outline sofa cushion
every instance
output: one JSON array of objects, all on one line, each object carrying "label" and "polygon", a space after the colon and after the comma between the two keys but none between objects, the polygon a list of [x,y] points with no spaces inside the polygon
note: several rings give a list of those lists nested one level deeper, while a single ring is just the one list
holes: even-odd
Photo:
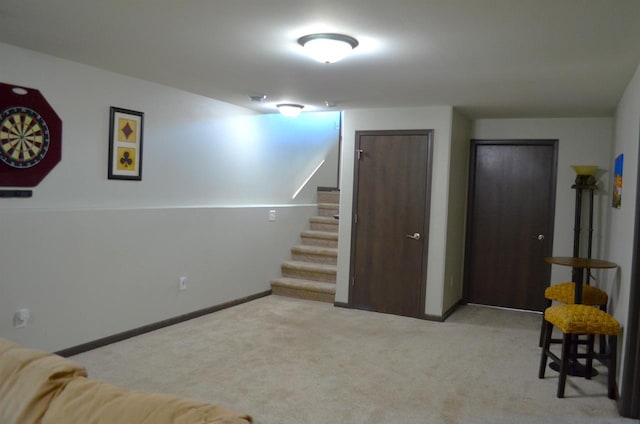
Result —
[{"label": "sofa cushion", "polygon": [[122,389],[106,383],[82,378],[78,378],[70,382],[51,404],[49,409],[42,420],[42,424],[122,424],[126,423],[145,424],[203,424],[207,423],[224,424],[246,424],[252,421],[251,417],[235,413],[216,406],[169,395],[138,392]]},{"label": "sofa cushion", "polygon": [[0,339],[0,424],[20,424],[39,423],[51,401],[63,388],[65,384],[75,377],[87,375],[85,368],[76,362],[45,352],[26,348],[4,339]]}]

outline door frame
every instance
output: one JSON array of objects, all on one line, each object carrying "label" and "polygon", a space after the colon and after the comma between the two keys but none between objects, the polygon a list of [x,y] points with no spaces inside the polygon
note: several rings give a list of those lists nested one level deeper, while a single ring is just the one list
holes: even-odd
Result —
[{"label": "door frame", "polygon": [[427,154],[425,190],[424,221],[424,241],[422,263],[420,279],[420,296],[418,309],[416,318],[423,319],[429,319],[425,312],[426,302],[426,287],[428,264],[428,256],[430,236],[430,230],[429,226],[430,220],[431,194],[433,163],[433,141],[434,129],[422,129],[420,130],[359,130],[355,131],[353,175],[353,183],[352,200],[353,210],[351,216],[350,263],[349,267],[348,298],[348,306],[353,309],[353,289],[355,278],[356,238],[357,230],[357,205],[359,185],[359,160],[358,156],[359,142],[361,136],[365,136],[380,135],[384,136],[395,135],[423,135],[427,137]]},{"label": "door frame", "polygon": [[555,220],[557,181],[558,151],[558,139],[472,139],[470,144],[469,167],[467,195],[467,203],[465,239],[463,285],[463,292],[462,303],[468,303],[469,297],[469,272],[471,253],[471,238],[469,225],[472,221],[472,216],[474,208],[474,199],[472,195],[476,184],[475,178],[476,164],[475,166],[476,150],[476,146],[481,145],[547,145],[553,147],[553,166],[551,178],[554,181],[548,218],[550,223],[549,232],[549,244],[552,253],[555,228]]}]

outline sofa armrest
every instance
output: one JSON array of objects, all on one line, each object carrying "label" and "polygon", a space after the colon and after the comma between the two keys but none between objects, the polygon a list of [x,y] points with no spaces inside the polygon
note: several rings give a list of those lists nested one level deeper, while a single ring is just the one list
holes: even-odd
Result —
[{"label": "sofa armrest", "polygon": [[76,362],[45,352],[26,348],[4,339],[0,339],[0,423],[7,424],[20,424],[40,422],[51,402],[67,383],[74,378],[87,375],[85,368]]},{"label": "sofa armrest", "polygon": [[83,378],[77,378],[67,384],[62,392],[54,399],[42,420],[42,424],[120,424],[124,423],[147,424],[247,424],[253,422],[250,416],[236,413],[213,405],[169,395],[140,392],[122,389],[106,383]]}]

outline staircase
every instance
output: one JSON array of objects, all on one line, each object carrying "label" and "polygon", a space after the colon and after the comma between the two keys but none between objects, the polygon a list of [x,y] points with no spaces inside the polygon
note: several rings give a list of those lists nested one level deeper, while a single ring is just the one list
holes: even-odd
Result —
[{"label": "staircase", "polygon": [[338,220],[334,215],[338,214],[339,200],[339,192],[336,188],[329,191],[318,189],[318,215],[310,218],[310,229],[301,232],[301,244],[291,247],[292,259],[281,264],[282,277],[271,280],[272,294],[333,303],[335,296],[338,243]]}]

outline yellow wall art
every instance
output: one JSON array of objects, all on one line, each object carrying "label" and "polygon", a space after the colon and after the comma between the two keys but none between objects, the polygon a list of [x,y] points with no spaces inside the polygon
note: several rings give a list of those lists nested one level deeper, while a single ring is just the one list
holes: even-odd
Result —
[{"label": "yellow wall art", "polygon": [[109,154],[108,175],[108,179],[123,180],[142,180],[142,174],[143,121],[144,117],[144,113],[126,109],[111,106],[110,111]]}]

